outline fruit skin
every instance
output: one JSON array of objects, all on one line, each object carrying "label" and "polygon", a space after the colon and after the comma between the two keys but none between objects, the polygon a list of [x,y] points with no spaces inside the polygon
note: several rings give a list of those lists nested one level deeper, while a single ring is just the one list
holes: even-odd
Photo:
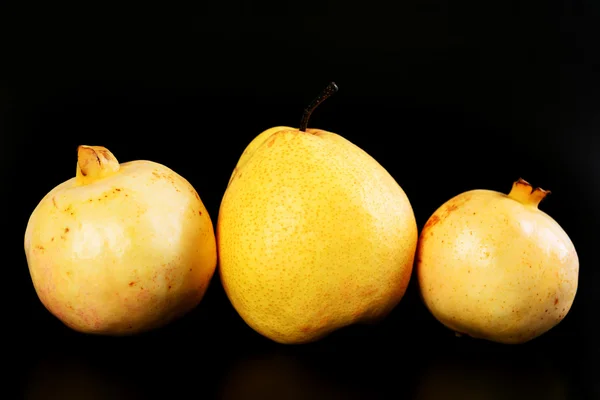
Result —
[{"label": "fruit skin", "polygon": [[472,190],[458,195],[448,201],[433,213],[422,230],[417,251],[416,271],[423,301],[436,319],[450,329],[473,337],[506,344],[524,343],[541,335],[557,325],[568,313],[574,301],[578,284],[579,262],[575,248],[567,234],[556,221],[538,208],[539,202],[549,193],[539,188],[534,190],[526,181],[519,178],[508,195],[489,190]]},{"label": "fruit skin", "polygon": [[143,332],[162,326],[190,311],[201,301],[216,267],[216,241],[211,220],[198,194],[189,182],[166,166],[154,162],[140,160],[119,164],[110,151],[100,146],[80,146],[78,150],[77,176],[53,188],[39,203],[30,216],[25,233],[24,244],[29,270],[36,293],[45,307],[68,327],[84,333],[111,335],[123,335]]},{"label": "fruit skin", "polygon": [[270,137],[275,133],[282,130],[290,130],[294,128],[283,126],[277,126],[272,128],[271,128],[264,131],[254,138],[243,151],[230,177],[228,184],[229,185],[233,179],[239,169],[241,169],[245,164],[252,156],[258,147],[259,147]]},{"label": "fruit skin", "polygon": [[386,316],[403,297],[411,275],[418,235],[414,214],[406,194],[386,170],[363,150],[337,134],[317,129],[308,129],[304,132],[288,127],[278,127],[264,132],[250,144],[238,164],[222,199],[217,226],[217,239],[219,254],[219,272],[223,286],[233,306],[249,326],[264,336],[279,343],[297,344],[315,341],[342,327],[355,323],[373,323]]}]

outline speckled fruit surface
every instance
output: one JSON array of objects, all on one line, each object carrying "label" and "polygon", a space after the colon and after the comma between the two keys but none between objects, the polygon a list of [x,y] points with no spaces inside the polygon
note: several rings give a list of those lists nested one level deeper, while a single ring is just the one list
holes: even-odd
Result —
[{"label": "speckled fruit surface", "polygon": [[389,313],[403,297],[411,274],[418,235],[413,210],[405,193],[391,175],[367,153],[339,135],[319,129],[300,130],[286,127],[278,127],[264,132],[251,143],[240,159],[222,200],[217,227],[221,280],[231,303],[248,325],[266,337],[281,343],[304,343],[314,341],[344,326],[356,323],[377,321]]}]

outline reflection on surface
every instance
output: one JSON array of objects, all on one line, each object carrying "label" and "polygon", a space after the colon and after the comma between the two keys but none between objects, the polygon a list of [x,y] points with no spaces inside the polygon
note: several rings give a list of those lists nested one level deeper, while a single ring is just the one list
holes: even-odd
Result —
[{"label": "reflection on surface", "polygon": [[415,399],[420,400],[504,400],[508,399],[513,400],[525,399],[562,400],[570,399],[567,392],[567,383],[564,378],[548,361],[526,360],[520,359],[511,363],[506,360],[494,359],[453,360],[445,359],[443,360],[433,360],[423,373],[417,388]]},{"label": "reflection on surface", "polygon": [[395,347],[389,342],[365,341],[324,341],[323,345],[292,347],[275,345],[258,348],[250,343],[227,349],[197,345],[191,342],[178,343],[135,341],[104,341],[112,346],[70,346],[70,354],[50,350],[33,364],[28,376],[25,400],[47,399],[132,400],[151,398],[171,399],[188,398],[216,398],[224,400],[315,399],[353,399],[482,400],[565,400],[573,398],[595,398],[589,395],[573,397],[576,392],[585,391],[580,382],[593,381],[595,376],[576,362],[583,354],[574,347],[567,351],[547,345],[516,347],[496,346],[477,341],[460,341],[419,347],[413,342],[403,342]]},{"label": "reflection on surface", "polygon": [[105,399],[118,400],[122,399],[133,400],[140,398],[132,389],[128,387],[123,380],[106,370],[96,368],[79,358],[55,356],[55,357],[39,361],[30,371],[26,384],[27,384],[25,400],[47,400],[51,399],[64,400],[96,400]]},{"label": "reflection on surface", "polygon": [[295,400],[316,399],[362,399],[366,396],[360,396],[350,388],[340,382],[336,382],[332,377],[320,372],[315,368],[311,368],[303,362],[290,355],[276,354],[270,354],[263,357],[259,356],[249,359],[241,360],[233,366],[222,382],[218,398],[224,400],[246,399],[251,400],[260,399],[264,400],[277,399]]}]

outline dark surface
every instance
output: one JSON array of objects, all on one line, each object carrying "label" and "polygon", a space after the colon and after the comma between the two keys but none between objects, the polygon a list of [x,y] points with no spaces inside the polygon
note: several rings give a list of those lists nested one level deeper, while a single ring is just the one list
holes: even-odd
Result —
[{"label": "dark surface", "polygon": [[[3,82],[0,99],[3,208],[5,214],[4,289],[5,319],[7,364],[30,399],[124,399],[197,397],[230,399],[343,398],[488,399],[593,399],[600,395],[596,360],[599,347],[593,323],[598,304],[598,258],[600,110],[598,31],[598,5],[489,2],[409,1],[395,7],[328,1],[317,12],[312,1],[299,8],[226,2],[194,9],[146,7],[133,10],[50,6],[4,13]],[[42,196],[59,183],[75,175],[75,148],[80,144],[101,144],[112,150],[120,161],[149,159],[169,166],[194,184],[215,223],[219,204],[233,167],[246,145],[262,130],[277,125],[298,126],[304,107],[333,79],[341,89],[315,111],[309,126],[339,133],[371,154],[396,178],[411,200],[420,228],[439,205],[458,193],[478,187],[506,192],[519,176],[554,193],[540,205],[568,232],[578,251],[581,269],[577,299],[566,319],[547,334],[522,346],[505,346],[457,337],[436,322],[419,300],[414,280],[401,304],[378,326],[346,328],[313,345],[280,346],[256,334],[234,313],[216,276],[198,309],[164,329],[146,335],[118,339],[86,336],[70,331],[44,309],[33,290],[23,250],[23,236],[28,217]]]}]

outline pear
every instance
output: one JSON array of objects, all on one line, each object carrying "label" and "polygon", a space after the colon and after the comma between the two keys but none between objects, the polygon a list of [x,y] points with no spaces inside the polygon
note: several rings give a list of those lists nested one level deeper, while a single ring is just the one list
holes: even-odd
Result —
[{"label": "pear", "polygon": [[189,182],[168,167],[152,161],[138,160],[121,164],[109,150],[101,146],[79,146],[76,176],[54,187],[39,203],[30,215],[24,237],[25,254],[33,285],[40,300],[51,313],[71,329],[84,333],[108,335],[127,335],[151,330],[165,325],[196,307],[202,299],[216,268],[216,241],[211,219],[197,192]]},{"label": "pear", "polygon": [[402,299],[411,275],[418,235],[414,213],[405,192],[385,169],[365,151],[337,134],[319,129],[307,129],[308,120],[315,107],[338,89],[333,82],[305,111],[299,128],[281,126],[265,130],[250,143],[238,161],[222,199],[217,222],[217,238],[220,277],[225,291],[232,305],[247,325],[265,337],[282,344],[297,344],[314,342],[343,327],[354,324],[373,324],[384,318]]},{"label": "pear", "polygon": [[425,304],[436,319],[456,333],[500,343],[511,344],[525,343],[547,332],[565,318],[574,301],[578,286],[579,260],[574,245],[567,234],[555,220],[538,208],[539,204],[550,192],[539,188],[534,189],[526,180],[515,180],[509,195],[491,190],[471,190],[453,197],[436,210],[422,229],[418,246],[416,267],[421,294]]}]

